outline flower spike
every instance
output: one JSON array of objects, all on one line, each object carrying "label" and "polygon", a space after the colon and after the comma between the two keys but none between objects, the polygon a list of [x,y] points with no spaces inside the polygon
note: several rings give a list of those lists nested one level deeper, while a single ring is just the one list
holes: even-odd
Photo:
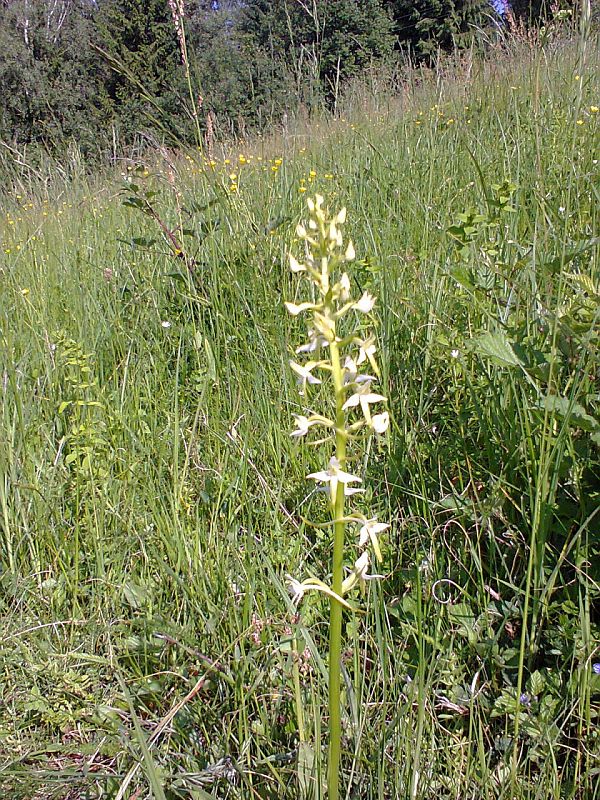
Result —
[{"label": "flower spike", "polygon": [[[342,613],[344,609],[356,611],[344,597],[357,588],[364,594],[368,582],[384,576],[370,573],[371,562],[384,560],[379,537],[389,528],[388,524],[358,513],[346,513],[345,508],[348,497],[362,491],[362,478],[348,471],[349,450],[372,434],[383,434],[389,429],[390,419],[388,410],[374,409],[387,399],[372,388],[381,375],[375,357],[377,348],[373,334],[363,334],[363,323],[359,315],[370,315],[376,303],[375,296],[366,290],[359,298],[352,296],[352,282],[346,268],[357,257],[354,245],[343,233],[347,217],[346,208],[333,215],[328,215],[322,195],[308,199],[309,218],[306,224],[299,223],[295,231],[305,251],[300,261],[290,254],[289,263],[292,274],[302,274],[312,285],[311,301],[285,303],[286,309],[295,317],[306,315],[308,319],[308,339],[295,350],[297,357],[308,354],[308,359],[302,363],[290,360],[290,365],[297,377],[301,396],[314,385],[320,385],[319,397],[327,397],[327,386],[331,391],[328,407],[323,415],[309,412],[294,414],[296,426],[290,435],[298,441],[307,437],[314,426],[319,426],[324,438],[310,444],[331,443],[327,468],[310,473],[307,477],[321,485],[328,495],[329,522],[315,527],[332,529],[333,570],[330,583],[312,576],[302,581],[286,575],[293,605],[299,606],[308,592],[318,592],[330,601],[329,694],[329,736],[328,797],[338,798],[341,745],[340,670],[342,651]],[[346,552],[350,544],[344,536],[347,524],[359,525],[350,558]],[[344,558],[354,564],[344,575]],[[318,351],[320,360],[310,360],[310,355]]]}]

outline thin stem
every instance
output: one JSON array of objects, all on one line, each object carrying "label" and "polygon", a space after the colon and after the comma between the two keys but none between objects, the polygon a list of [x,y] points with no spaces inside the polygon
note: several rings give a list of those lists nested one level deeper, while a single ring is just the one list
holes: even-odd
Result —
[{"label": "thin stem", "polygon": [[[341,757],[341,662],[342,632],[342,605],[337,601],[332,599],[330,603],[329,658],[329,747],[328,770],[328,800],[339,800],[339,776]],[[337,486],[335,498],[331,498],[334,523],[333,570],[332,589],[338,596],[342,594],[345,521],[343,521],[345,496],[344,485],[340,482]],[[332,374],[335,390],[336,412],[336,457],[342,468],[345,462],[347,434],[345,427],[343,376],[338,345],[335,341],[330,343]]]},{"label": "thin stem", "polygon": [[[188,90],[190,101],[190,109],[192,117],[194,121],[197,146],[202,157],[203,155],[202,137],[198,114],[198,106],[194,94],[187,50],[187,42],[183,15],[180,21],[181,38],[180,43]],[[197,97],[202,98],[199,92]]]}]

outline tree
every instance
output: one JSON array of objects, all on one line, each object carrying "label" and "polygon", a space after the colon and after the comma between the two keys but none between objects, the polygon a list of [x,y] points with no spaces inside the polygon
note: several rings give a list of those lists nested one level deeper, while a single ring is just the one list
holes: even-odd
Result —
[{"label": "tree", "polygon": [[372,62],[389,56],[393,47],[391,21],[380,0],[248,0],[241,18],[241,29],[255,48],[275,61],[285,64],[293,74],[299,94],[310,94],[316,89],[331,99],[337,86],[358,73]]},{"label": "tree", "polygon": [[188,108],[187,119],[185,109],[189,105],[184,71],[181,65],[181,52],[171,11],[166,0],[104,0],[95,17],[95,25],[100,46],[97,50],[110,68],[104,79],[105,105],[125,140],[129,140],[141,130],[151,128],[178,139],[192,138],[191,115]]},{"label": "tree", "polygon": [[27,0],[11,0],[0,5],[0,83],[3,89],[0,99],[0,137],[18,144],[34,142],[53,144],[75,137],[84,149],[95,149],[98,123],[95,99],[98,95],[99,85],[89,44],[92,33],[92,24],[89,4],[78,0],[64,0],[60,2],[31,2]]},{"label": "tree", "polygon": [[385,5],[391,14],[395,33],[400,44],[408,44],[410,48],[417,58],[430,59],[439,49],[448,50],[470,43],[475,27],[484,26],[491,7],[488,0],[386,0]]},{"label": "tree", "polygon": [[[274,106],[278,109],[285,104],[284,98],[286,90],[285,78],[277,64],[267,62],[262,51],[245,45],[247,40],[239,34],[240,4],[234,0],[223,0],[217,5],[214,0],[207,0],[200,4],[188,18],[186,28],[189,54],[195,80],[203,98],[201,114],[214,113],[221,124],[226,123],[232,130],[238,130],[247,124],[259,124],[273,116]],[[279,71],[277,80],[271,80],[271,74]]]},{"label": "tree", "polygon": [[533,25],[548,17],[551,13],[551,3],[547,0],[511,0],[508,4],[511,11],[517,19],[522,20],[524,23]]}]

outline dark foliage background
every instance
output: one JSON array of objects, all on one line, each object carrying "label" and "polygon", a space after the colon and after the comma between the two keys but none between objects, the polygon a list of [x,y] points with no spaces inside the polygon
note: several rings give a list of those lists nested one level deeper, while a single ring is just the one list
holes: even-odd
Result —
[{"label": "dark foliage background", "polygon": [[[263,128],[295,108],[333,105],[348,81],[370,69],[408,57],[413,61],[432,61],[440,52],[471,45],[476,31],[504,24],[488,0],[269,0],[188,0],[184,7],[189,76],[182,59],[171,6],[168,0],[0,0],[0,139],[11,146],[38,144],[57,149],[75,140],[85,156],[94,157],[134,142],[145,131],[165,141],[193,142],[197,131],[195,114],[202,130],[209,112],[224,132]],[[535,25],[546,13],[544,2],[514,1],[515,15]]]}]

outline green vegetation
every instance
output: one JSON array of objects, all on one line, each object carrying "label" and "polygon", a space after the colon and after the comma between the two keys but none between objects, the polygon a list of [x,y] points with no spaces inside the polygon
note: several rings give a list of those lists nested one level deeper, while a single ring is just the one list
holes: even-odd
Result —
[{"label": "green vegetation", "polygon": [[295,608],[285,575],[326,575],[331,561],[330,533],[305,524],[323,517],[325,503],[305,477],[325,468],[318,450],[292,436],[293,416],[325,408],[318,390],[301,399],[288,363],[307,329],[285,311],[284,300],[299,300],[287,253],[300,254],[295,224],[307,218],[305,198],[320,192],[332,212],[346,205],[356,254],[351,295],[375,295],[382,394],[388,398],[390,429],[347,467],[365,482],[353,510],[392,524],[379,538],[383,559],[356,612],[343,614],[341,796],[378,799],[599,800],[600,630],[600,495],[598,190],[599,62],[596,40],[496,50],[493,58],[407,72],[402,94],[349,91],[336,116],[290,119],[282,132],[223,145],[223,153],[156,151],[141,162],[123,161],[122,174],[87,176],[75,154],[66,166],[50,161],[14,165],[0,201],[0,334],[2,365],[0,520],[0,696],[0,783],[7,798],[318,798],[326,775],[328,599],[313,591]]},{"label": "green vegetation", "polygon": [[[211,125],[228,134],[268,128],[293,111],[335,107],[351,79],[405,63],[431,63],[442,53],[457,48],[468,50],[482,33],[488,44],[499,39],[517,23],[502,23],[488,0],[301,0],[187,0],[0,0],[0,142],[20,152],[27,147],[30,161],[37,151],[63,154],[75,142],[88,161],[108,161],[128,147],[158,143],[196,144],[199,130],[206,133]],[[515,3],[515,13],[537,25],[545,15],[547,3]],[[551,6],[558,14],[572,15],[572,4],[567,0]]]}]

